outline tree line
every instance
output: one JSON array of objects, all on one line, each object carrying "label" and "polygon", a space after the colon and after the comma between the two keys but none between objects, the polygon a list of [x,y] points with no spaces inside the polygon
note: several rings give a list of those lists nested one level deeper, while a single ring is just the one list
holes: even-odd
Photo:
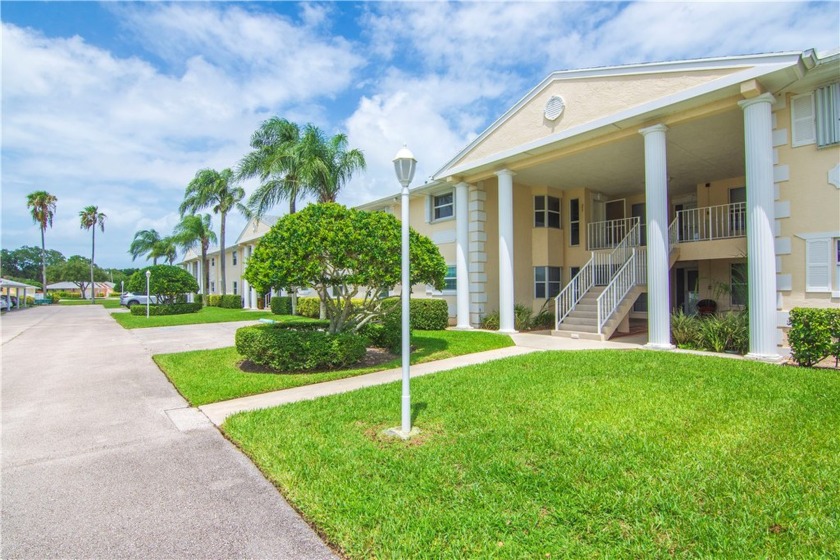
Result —
[{"label": "tree line", "polygon": [[[218,242],[220,251],[221,293],[227,294],[225,247],[227,216],[232,212],[238,212],[248,219],[261,217],[282,201],[289,201],[289,214],[295,214],[297,201],[305,197],[312,197],[318,202],[335,202],[340,190],[355,173],[366,169],[365,157],[360,150],[349,148],[346,134],[340,133],[330,137],[313,124],[300,125],[279,117],[273,117],[262,123],[252,135],[250,142],[251,150],[234,167],[220,170],[201,168],[186,187],[184,198],[179,208],[181,221],[170,236],[162,236],[154,229],[137,231],[128,251],[134,259],[144,256],[155,264],[161,259],[173,264],[179,250],[199,249],[204,273],[203,284],[205,294],[210,283],[207,253],[211,245]],[[260,185],[247,200],[240,181],[258,177]],[[219,216],[220,224],[218,239],[213,230],[211,214],[198,214],[207,209]]]}]

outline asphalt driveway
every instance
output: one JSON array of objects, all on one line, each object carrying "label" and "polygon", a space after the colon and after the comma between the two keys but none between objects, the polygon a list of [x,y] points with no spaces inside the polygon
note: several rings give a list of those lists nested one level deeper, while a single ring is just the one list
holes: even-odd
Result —
[{"label": "asphalt driveway", "polygon": [[332,558],[332,553],[246,457],[225,440],[198,410],[190,409],[152,362],[149,348],[135,335],[119,326],[101,306],[52,306],[5,314],[0,321],[2,342],[2,558]]}]

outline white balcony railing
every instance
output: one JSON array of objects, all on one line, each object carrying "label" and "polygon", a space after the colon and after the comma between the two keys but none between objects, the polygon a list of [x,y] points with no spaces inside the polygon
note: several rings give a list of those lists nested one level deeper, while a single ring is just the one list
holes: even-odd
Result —
[{"label": "white balcony railing", "polygon": [[677,241],[681,243],[742,237],[746,236],[746,204],[741,202],[729,204],[678,211],[672,225],[677,237]]},{"label": "white balcony railing", "polygon": [[[613,248],[617,246],[635,227],[640,225],[640,221],[639,217],[633,217],[622,219],[596,222],[592,222],[587,225],[587,249],[591,251]],[[636,228],[636,237],[630,241],[630,246],[639,246],[640,228]]]}]

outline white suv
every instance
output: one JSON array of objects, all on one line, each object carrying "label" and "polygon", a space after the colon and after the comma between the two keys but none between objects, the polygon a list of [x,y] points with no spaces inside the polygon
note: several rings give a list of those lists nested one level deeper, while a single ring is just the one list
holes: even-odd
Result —
[{"label": "white suv", "polygon": [[[134,294],[130,292],[127,292],[120,295],[120,305],[130,308],[134,305],[145,305],[147,302],[147,296],[144,294]],[[157,302],[156,296],[149,296],[149,304],[156,304]]]}]

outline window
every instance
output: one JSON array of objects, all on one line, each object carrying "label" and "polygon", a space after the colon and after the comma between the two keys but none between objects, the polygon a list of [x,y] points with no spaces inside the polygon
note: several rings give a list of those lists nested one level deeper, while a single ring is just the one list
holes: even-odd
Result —
[{"label": "window", "polygon": [[210,293],[215,293],[215,283],[216,282],[212,281],[210,283]]},{"label": "window", "polygon": [[730,271],[731,276],[730,281],[730,296],[732,305],[746,305],[748,298],[747,267],[747,263],[732,263]]},{"label": "window", "polygon": [[561,268],[549,266],[534,267],[535,292],[535,299],[546,299],[555,297],[559,294],[561,286]]},{"label": "window", "polygon": [[452,192],[444,194],[432,196],[432,217],[433,221],[436,221],[448,218],[453,217],[454,213],[454,196]]},{"label": "window", "polygon": [[211,266],[215,266],[215,259],[213,256],[211,259]]},{"label": "window", "polygon": [[792,136],[791,143],[793,147],[803,146],[816,143],[820,148],[840,143],[840,83],[836,83],[817,88],[814,92],[795,96],[791,98],[791,120]]},{"label": "window", "polygon": [[235,251],[232,251],[232,264],[235,265],[237,264],[237,251],[233,250]]},{"label": "window", "polygon": [[570,231],[570,245],[575,246],[580,245],[580,208],[579,199],[570,199],[570,221],[569,225]]},{"label": "window", "polygon": [[534,197],[534,227],[541,227],[560,228],[560,198],[544,195],[540,195]]},{"label": "window", "polygon": [[457,279],[456,266],[451,266],[447,265],[447,271],[445,277],[444,291],[457,291]]},{"label": "window", "polygon": [[233,294],[236,295],[237,295],[237,281],[233,281]]}]

